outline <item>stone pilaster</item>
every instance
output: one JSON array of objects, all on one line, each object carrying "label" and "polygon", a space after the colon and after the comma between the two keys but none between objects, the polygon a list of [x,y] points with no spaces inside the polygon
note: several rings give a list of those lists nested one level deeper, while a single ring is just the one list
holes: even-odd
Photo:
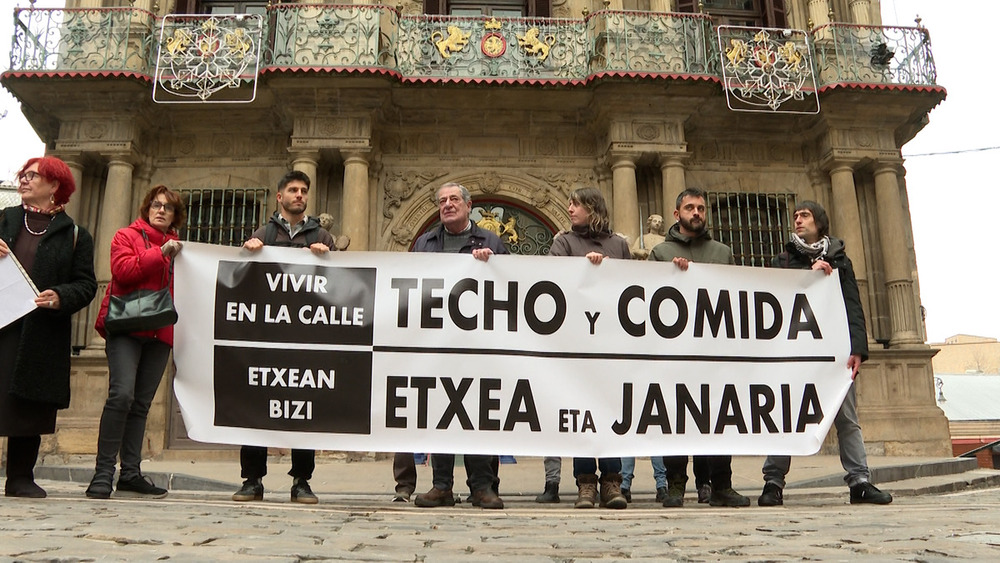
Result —
[{"label": "stone pilaster", "polygon": [[636,160],[635,155],[624,153],[611,154],[612,184],[612,205],[613,209],[612,228],[628,237],[630,243],[641,236],[640,218],[638,203],[636,172]]},{"label": "stone pilaster", "polygon": [[878,226],[881,243],[891,324],[890,346],[922,344],[917,328],[916,308],[914,302],[913,282],[910,276],[909,253],[904,240],[905,224],[896,163],[880,163],[874,173],[876,198],[879,214]]},{"label": "stone pilaster", "polygon": [[369,250],[369,221],[370,217],[369,180],[369,164],[366,153],[358,152],[349,152],[345,155],[345,162],[343,210],[343,234],[349,236],[351,241],[350,250]]}]

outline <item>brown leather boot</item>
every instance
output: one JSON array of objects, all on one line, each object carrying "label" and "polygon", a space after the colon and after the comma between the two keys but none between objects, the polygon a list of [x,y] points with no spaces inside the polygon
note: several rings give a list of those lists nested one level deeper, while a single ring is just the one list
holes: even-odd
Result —
[{"label": "brown leather boot", "polygon": [[502,500],[493,490],[491,486],[475,491],[472,496],[470,501],[473,506],[479,507],[485,509],[501,509],[505,506]]},{"label": "brown leather boot", "polygon": [[596,474],[586,474],[578,476],[577,481],[579,490],[577,499],[574,506],[576,508],[593,508],[598,502],[598,480]]},{"label": "brown leather boot", "polygon": [[414,500],[414,505],[422,507],[454,506],[456,502],[453,493],[451,489],[446,490],[442,490],[432,487],[432,489],[426,493],[417,495]]},{"label": "brown leather boot", "polygon": [[600,484],[600,506],[612,509],[623,509],[627,508],[628,502],[621,490],[622,476],[618,473],[612,474],[602,474]]}]

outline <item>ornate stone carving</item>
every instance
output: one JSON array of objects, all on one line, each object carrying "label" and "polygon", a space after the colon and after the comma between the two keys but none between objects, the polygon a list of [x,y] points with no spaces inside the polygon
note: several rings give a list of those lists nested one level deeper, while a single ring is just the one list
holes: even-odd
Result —
[{"label": "ornate stone carving", "polygon": [[412,242],[414,235],[413,231],[407,226],[402,224],[394,227],[391,232],[392,241],[399,245],[406,247]]},{"label": "ornate stone carving", "polygon": [[108,127],[106,123],[100,122],[87,122],[84,128],[84,135],[90,139],[102,139],[108,132]]},{"label": "ornate stone carving", "polygon": [[592,156],[596,151],[596,143],[592,137],[576,137],[574,140],[574,150],[576,155],[583,156]]},{"label": "ornate stone carving", "polygon": [[383,182],[385,195],[383,207],[383,216],[388,219],[394,218],[394,209],[399,208],[402,201],[409,199],[416,190],[434,178],[434,173],[411,171],[404,172],[394,171],[387,173]]},{"label": "ornate stone carving", "polygon": [[658,125],[647,123],[641,123],[635,125],[635,132],[636,136],[644,140],[649,141],[656,139],[660,136],[660,131]]},{"label": "ornate stone carving", "polygon": [[481,185],[481,188],[484,193],[491,194],[495,194],[501,189],[502,185],[500,176],[495,171],[489,171],[484,174]]},{"label": "ornate stone carving", "polygon": [[543,138],[539,138],[536,143],[536,150],[538,154],[547,156],[554,155],[558,152],[558,143],[556,139],[547,137]]}]

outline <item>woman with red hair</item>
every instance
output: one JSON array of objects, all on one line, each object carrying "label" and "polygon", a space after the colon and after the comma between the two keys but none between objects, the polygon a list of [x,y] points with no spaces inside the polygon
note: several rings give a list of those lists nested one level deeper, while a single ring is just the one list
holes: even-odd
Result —
[{"label": "woman with red hair", "polygon": [[93,263],[94,242],[90,234],[64,212],[64,206],[76,188],[69,167],[54,156],[29,159],[18,173],[18,191],[22,199],[22,205],[0,210],[0,260],[10,260],[10,254],[17,258],[39,291],[34,301],[36,309],[16,321],[0,329],[0,436],[7,436],[7,448],[5,496],[43,498],[47,493],[34,482],[33,469],[37,460],[42,434],[54,434],[57,410],[69,407],[70,397],[71,316],[88,305],[94,297],[97,287]]}]

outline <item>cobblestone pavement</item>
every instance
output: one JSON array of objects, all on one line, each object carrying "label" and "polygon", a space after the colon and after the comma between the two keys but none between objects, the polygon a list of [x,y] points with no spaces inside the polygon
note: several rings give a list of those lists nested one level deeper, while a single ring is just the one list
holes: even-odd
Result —
[{"label": "cobblestone pavement", "polygon": [[958,559],[982,561],[1000,561],[1000,489],[898,498],[889,506],[852,506],[843,499],[796,498],[788,496],[784,507],[728,509],[699,505],[690,499],[682,509],[662,509],[646,494],[623,511],[572,509],[566,497],[560,505],[538,505],[529,496],[508,497],[506,510],[485,511],[465,503],[452,508],[422,509],[409,504],[392,503],[385,495],[342,495],[312,506],[289,504],[284,495],[270,495],[262,502],[238,504],[229,501],[229,494],[179,491],[162,500],[88,500],[82,496],[79,485],[42,482],[51,494],[47,500],[0,498],[0,559],[16,561],[163,560],[197,561],[218,560],[267,561],[346,560],[371,561],[461,561],[487,559],[510,561],[667,560],[700,561],[729,560],[882,560],[929,561]]}]

